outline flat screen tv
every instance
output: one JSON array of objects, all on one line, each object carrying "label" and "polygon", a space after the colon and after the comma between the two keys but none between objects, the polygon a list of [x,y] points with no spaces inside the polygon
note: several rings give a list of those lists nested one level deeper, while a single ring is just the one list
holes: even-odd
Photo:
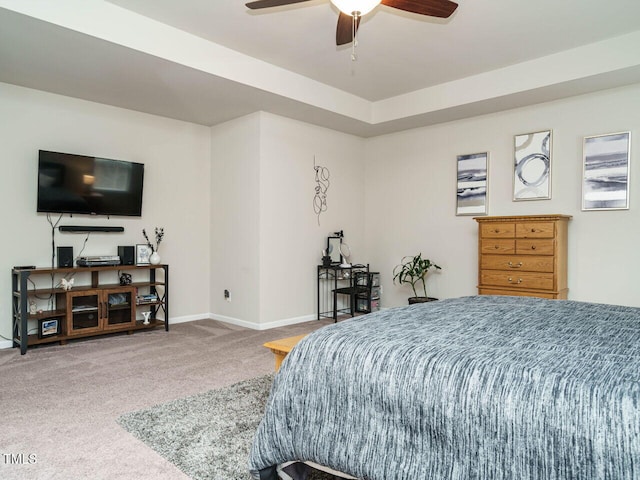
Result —
[{"label": "flat screen tv", "polygon": [[120,216],[141,216],[143,187],[144,164],[94,157],[39,150],[37,212]]}]

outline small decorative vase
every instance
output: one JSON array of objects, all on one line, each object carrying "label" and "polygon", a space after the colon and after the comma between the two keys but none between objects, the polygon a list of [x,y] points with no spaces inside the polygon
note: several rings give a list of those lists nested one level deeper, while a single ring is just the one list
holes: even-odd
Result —
[{"label": "small decorative vase", "polygon": [[155,265],[161,264],[160,263],[160,257],[158,253],[154,251],[150,256],[149,259],[150,264]]}]

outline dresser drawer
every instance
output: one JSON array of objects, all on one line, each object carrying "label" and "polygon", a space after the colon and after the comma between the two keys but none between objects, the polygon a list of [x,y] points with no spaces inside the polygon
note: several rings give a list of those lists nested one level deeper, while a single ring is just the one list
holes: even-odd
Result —
[{"label": "dresser drawer", "polygon": [[490,285],[508,287],[519,289],[530,289],[553,290],[554,286],[554,273],[514,272],[493,271],[487,270],[482,272],[480,280],[482,286]]},{"label": "dresser drawer", "polygon": [[479,295],[501,295],[518,296],[533,297],[553,299],[563,298],[566,299],[566,295],[551,292],[547,293],[535,292],[530,292],[523,290],[508,289],[488,288],[479,288]]},{"label": "dresser drawer", "polygon": [[515,223],[493,223],[489,224],[480,224],[480,233],[482,238],[511,238],[515,237]]},{"label": "dresser drawer", "polygon": [[555,234],[555,226],[554,222],[529,222],[525,223],[516,223],[516,238],[554,238]]},{"label": "dresser drawer", "polygon": [[548,255],[554,255],[555,249],[555,239],[517,239],[515,251],[517,254]]},{"label": "dresser drawer", "polygon": [[554,273],[554,256],[543,256],[525,255],[521,256],[507,255],[495,255],[487,254],[481,256],[481,269],[486,270],[525,271]]},{"label": "dresser drawer", "polygon": [[481,239],[481,253],[508,254],[512,254],[516,252],[515,243],[515,239],[503,239],[498,238],[494,239]]}]

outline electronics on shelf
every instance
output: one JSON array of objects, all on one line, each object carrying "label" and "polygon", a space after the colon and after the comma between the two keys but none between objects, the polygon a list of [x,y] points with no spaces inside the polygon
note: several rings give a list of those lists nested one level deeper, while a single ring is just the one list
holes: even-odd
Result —
[{"label": "electronics on shelf", "polygon": [[107,266],[120,265],[121,261],[119,255],[107,255],[105,256],[84,256],[80,257],[76,260],[77,266]]}]

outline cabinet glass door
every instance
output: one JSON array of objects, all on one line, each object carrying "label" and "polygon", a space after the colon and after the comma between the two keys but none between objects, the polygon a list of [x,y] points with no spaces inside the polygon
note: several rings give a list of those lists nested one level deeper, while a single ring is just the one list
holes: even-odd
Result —
[{"label": "cabinet glass door", "polygon": [[128,325],[135,325],[135,310],[133,306],[133,301],[135,297],[133,289],[115,289],[113,290],[107,290],[104,292],[106,303],[105,329],[122,327]]},{"label": "cabinet glass door", "polygon": [[68,328],[68,334],[70,335],[94,332],[101,330],[100,317],[100,303],[99,292],[93,290],[84,292],[71,292],[67,297],[70,304],[70,312]]}]

